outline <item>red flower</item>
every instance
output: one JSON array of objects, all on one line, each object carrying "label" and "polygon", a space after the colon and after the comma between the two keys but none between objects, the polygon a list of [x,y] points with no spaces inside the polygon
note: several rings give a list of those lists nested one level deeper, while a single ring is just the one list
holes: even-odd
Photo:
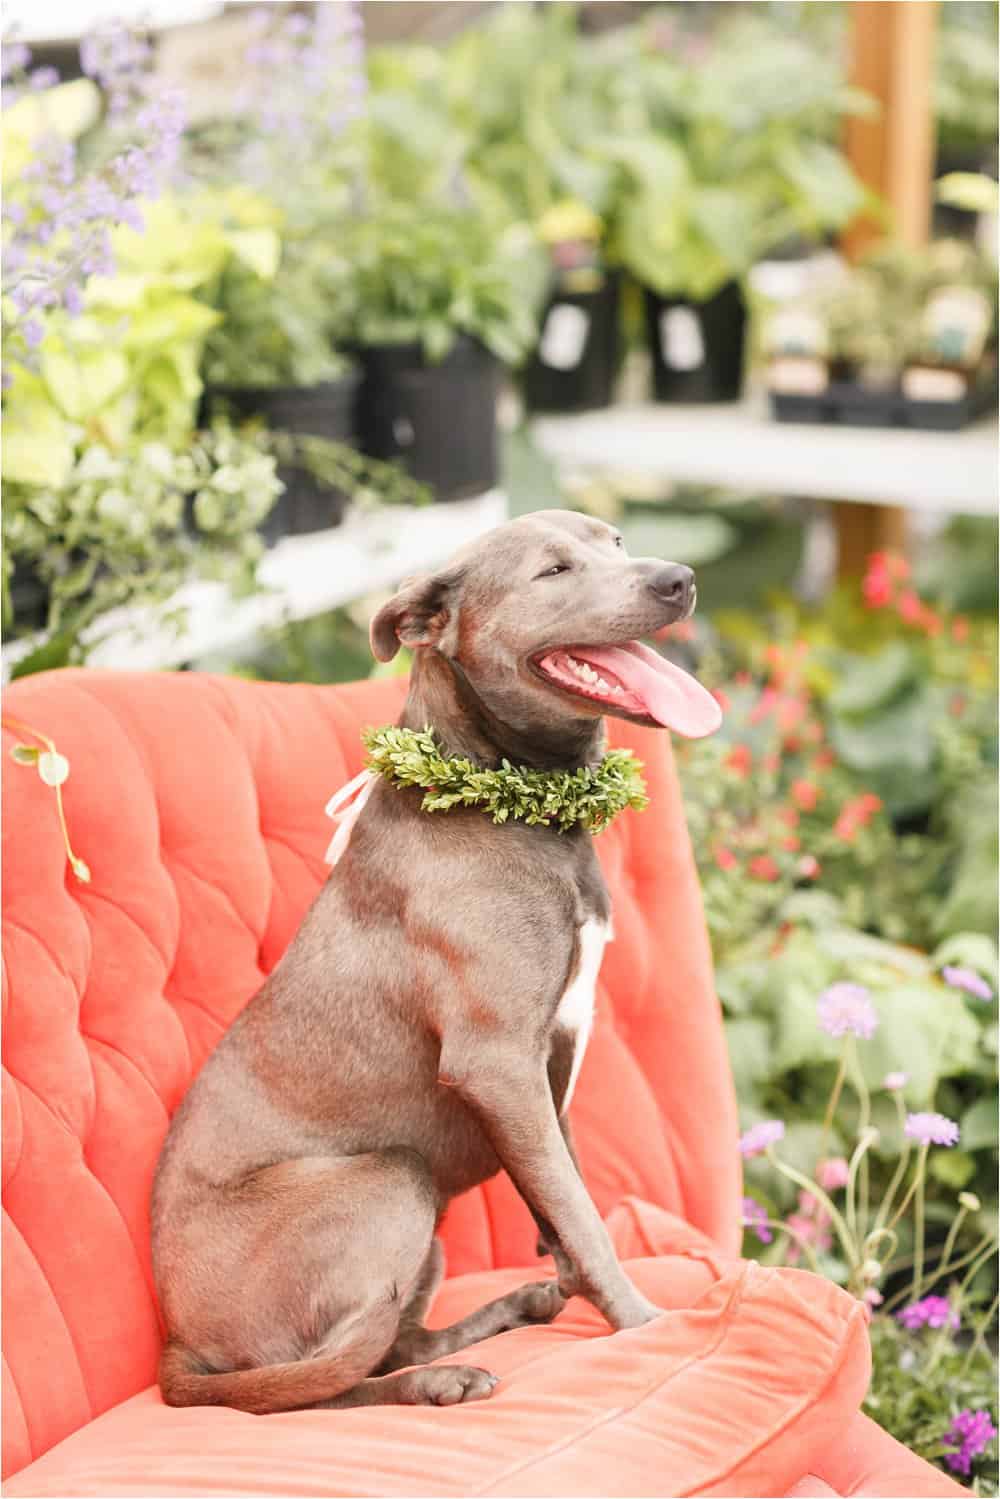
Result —
[{"label": "red flower", "polygon": [[813,761],[814,768],[818,771],[822,771],[831,767],[835,764],[835,756],[832,750],[828,749],[823,749],[816,754]]},{"label": "red flower", "polygon": [[885,608],[893,599],[893,585],[880,554],[875,554],[869,561],[869,567],[862,584],[863,599],[867,607],[871,609]]},{"label": "red flower", "polygon": [[724,762],[725,766],[738,776],[745,779],[748,775],[752,766],[752,754],[750,748],[745,744],[738,744],[733,746],[727,755]]},{"label": "red flower", "polygon": [[718,846],[714,852],[714,859],[716,864],[721,870],[726,871],[730,870],[736,866],[738,862],[736,855],[728,848],[723,846]]},{"label": "red flower", "polygon": [[817,859],[812,855],[806,854],[798,861],[797,870],[800,876],[807,879],[814,879],[818,877],[821,871],[821,867]]},{"label": "red flower", "polygon": [[968,639],[969,633],[969,623],[966,618],[959,616],[954,619],[952,623],[951,630],[952,638],[959,643],[963,643]]},{"label": "red flower", "polygon": [[850,804],[846,804],[842,810],[835,822],[833,829],[834,836],[845,843],[853,843],[858,830],[858,824],[850,809]]},{"label": "red flower", "polygon": [[790,806],[786,806],[779,809],[776,815],[779,820],[790,827],[794,827],[798,825],[799,821],[799,811],[795,808]]},{"label": "red flower", "polygon": [[797,835],[788,835],[781,839],[781,846],[783,850],[790,852],[797,852],[801,846],[801,841]]},{"label": "red flower", "polygon": [[769,773],[773,773],[777,771],[781,762],[781,758],[779,754],[775,753],[770,753],[763,758],[761,763],[764,770]]},{"label": "red flower", "polygon": [[774,860],[768,855],[758,855],[749,862],[749,872],[754,878],[769,882],[779,879],[780,871]]},{"label": "red flower", "polygon": [[802,779],[798,779],[792,783],[791,794],[798,807],[805,811],[812,811],[816,806],[821,794],[820,789],[812,782]]},{"label": "red flower", "polygon": [[922,623],[924,610],[923,604],[919,597],[913,589],[907,589],[900,595],[897,606],[899,615],[905,622],[915,625]]},{"label": "red flower", "polygon": [[776,687],[769,686],[764,688],[757,702],[752,709],[749,715],[749,723],[754,724],[758,723],[770,713],[778,699]]},{"label": "red flower", "polygon": [[730,699],[723,689],[719,688],[711,689],[711,694],[715,699],[724,713],[729,711],[731,707]]},{"label": "red flower", "polygon": [[746,686],[750,684],[752,679],[750,673],[744,670],[736,673],[733,679],[735,685],[742,686]]},{"label": "red flower", "polygon": [[963,694],[956,692],[949,697],[948,709],[952,716],[959,717],[963,715],[966,707],[966,700]]}]

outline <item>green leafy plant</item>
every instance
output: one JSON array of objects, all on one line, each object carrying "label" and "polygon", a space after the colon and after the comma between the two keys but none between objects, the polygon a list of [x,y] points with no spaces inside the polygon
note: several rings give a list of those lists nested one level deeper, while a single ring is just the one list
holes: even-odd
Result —
[{"label": "green leafy plant", "polygon": [[706,300],[728,281],[742,277],[756,260],[791,238],[813,240],[853,219],[866,202],[865,193],[834,143],[837,124],[845,114],[867,109],[867,99],[844,83],[839,63],[827,50],[761,20],[741,18],[708,41],[700,59],[677,49],[659,19],[631,33],[628,69],[638,81],[638,94],[603,153],[621,174],[613,244],[618,257],[640,282],[663,294]]},{"label": "green leafy plant", "polygon": [[256,529],[281,490],[274,458],[254,439],[221,428],[197,435],[182,454],[163,443],[137,443],[116,451],[91,442],[60,486],[5,484],[3,512],[4,624],[15,637],[22,633],[13,608],[9,584],[16,563],[32,568],[48,589],[49,602],[44,641],[17,663],[15,675],[82,659],[102,632],[101,622],[117,605],[162,603],[193,573],[247,583],[263,547]]},{"label": "green leafy plant", "polygon": [[460,208],[431,203],[388,202],[355,222],[345,234],[343,249],[353,268],[354,338],[363,345],[420,343],[427,358],[435,362],[446,355],[460,333],[473,337],[505,363],[517,363],[532,345],[536,334],[534,311],[540,285],[539,264],[531,234],[515,225],[497,235],[489,225]]}]

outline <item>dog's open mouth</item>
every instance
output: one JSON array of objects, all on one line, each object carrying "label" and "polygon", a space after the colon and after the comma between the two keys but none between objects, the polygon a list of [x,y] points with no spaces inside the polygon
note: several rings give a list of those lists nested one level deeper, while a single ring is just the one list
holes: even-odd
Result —
[{"label": "dog's open mouth", "polygon": [[548,681],[562,689],[605,705],[616,713],[647,718],[688,738],[700,738],[715,732],[723,721],[719,703],[694,677],[637,640],[618,646],[578,646],[554,650],[534,659],[535,669]]}]

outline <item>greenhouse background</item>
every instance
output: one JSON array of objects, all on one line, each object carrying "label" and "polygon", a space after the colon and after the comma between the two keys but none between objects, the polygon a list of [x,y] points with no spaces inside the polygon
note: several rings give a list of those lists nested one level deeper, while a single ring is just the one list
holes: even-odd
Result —
[{"label": "greenhouse background", "polygon": [[[863,1410],[912,1451],[979,1494],[996,1494],[997,930],[997,6],[989,0],[528,3],[96,4],[8,0],[3,51],[3,673],[9,695],[51,669],[202,673],[317,686],[406,673],[410,657],[374,664],[367,626],[403,578],[432,569],[509,517],[561,507],[614,523],[632,555],[677,559],[697,571],[699,610],[656,643],[713,691],[724,713],[716,736],[674,746],[709,933],[744,1141],[743,1255],[816,1270],[867,1304],[875,1368]],[[11,728],[4,793],[62,758],[41,722]],[[58,769],[41,777],[71,812],[74,780]]]}]

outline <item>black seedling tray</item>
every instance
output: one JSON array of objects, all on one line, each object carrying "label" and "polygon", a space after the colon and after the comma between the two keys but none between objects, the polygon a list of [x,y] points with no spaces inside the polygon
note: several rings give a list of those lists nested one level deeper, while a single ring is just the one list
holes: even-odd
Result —
[{"label": "black seedling tray", "polygon": [[769,396],[772,416],[779,422],[903,428],[948,431],[960,430],[985,413],[996,408],[998,393],[997,377],[994,370],[991,375],[971,385],[963,397],[955,401],[925,401],[909,399],[899,388],[876,390],[848,381],[832,381],[822,393],[802,395],[771,392]]}]

